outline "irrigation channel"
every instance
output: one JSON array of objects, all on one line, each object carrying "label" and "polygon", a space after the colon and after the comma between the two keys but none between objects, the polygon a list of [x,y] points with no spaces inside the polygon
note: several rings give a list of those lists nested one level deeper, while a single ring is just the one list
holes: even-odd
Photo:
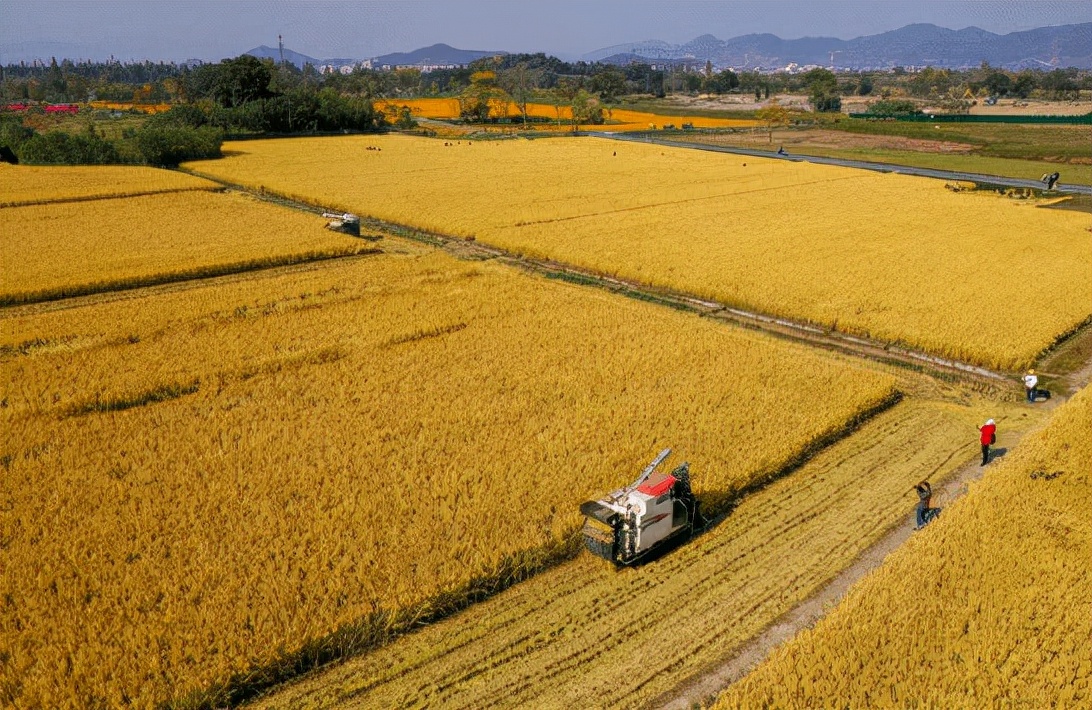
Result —
[{"label": "irrigation channel", "polygon": [[[902,174],[955,181],[970,182],[984,185],[1042,190],[1044,186],[1042,181],[963,172],[950,171],[893,164],[808,155],[780,154],[775,151],[766,151],[730,146],[720,146],[661,138],[648,133],[620,133],[595,131],[580,133],[584,135],[628,142],[649,143],[668,147],[736,154],[762,158],[830,165],[880,172]],[[1092,195],[1092,185],[1071,184],[1060,182],[1054,188],[1054,192],[1066,194]]]}]

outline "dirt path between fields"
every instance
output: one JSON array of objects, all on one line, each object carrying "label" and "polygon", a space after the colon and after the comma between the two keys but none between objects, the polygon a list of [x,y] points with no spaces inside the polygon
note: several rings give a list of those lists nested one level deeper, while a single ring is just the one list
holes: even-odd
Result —
[{"label": "dirt path between fields", "polygon": [[[673,692],[660,697],[651,706],[666,710],[686,710],[697,705],[708,705],[731,684],[741,679],[768,657],[774,649],[821,619],[829,610],[843,599],[855,583],[882,564],[887,555],[907,541],[915,530],[909,522],[894,529],[861,554],[853,564],[846,568],[817,593],[788,612],[744,645],[732,658],[686,682]],[[1030,430],[1021,432],[1015,441],[1008,439],[1006,447],[993,449],[989,464],[984,467],[976,460],[966,464],[935,489],[934,502],[942,509],[968,493],[971,482],[980,479],[996,460],[1002,458],[1028,434]],[[1059,392],[1048,400],[1034,405],[1053,410],[1092,380],[1092,355],[1077,369],[1067,375],[1059,375]],[[1092,328],[1086,328],[1065,347],[1086,352],[1092,343]],[[1049,364],[1053,357],[1045,359]]]}]

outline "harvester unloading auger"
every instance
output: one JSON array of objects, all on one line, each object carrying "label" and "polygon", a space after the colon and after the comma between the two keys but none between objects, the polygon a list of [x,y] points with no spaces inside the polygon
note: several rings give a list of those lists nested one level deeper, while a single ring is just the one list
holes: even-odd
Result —
[{"label": "harvester unloading auger", "polygon": [[360,236],[360,220],[358,216],[350,213],[345,213],[341,214],[323,212],[322,217],[333,220],[327,223],[326,228],[335,231],[355,236]]},{"label": "harvester unloading auger", "polygon": [[630,565],[641,561],[679,541],[689,538],[702,527],[699,504],[691,489],[688,463],[684,463],[668,474],[654,471],[670,454],[672,449],[664,449],[631,485],[612,492],[600,500],[584,502],[579,509],[586,519],[583,529],[585,545],[593,553],[618,565]]}]

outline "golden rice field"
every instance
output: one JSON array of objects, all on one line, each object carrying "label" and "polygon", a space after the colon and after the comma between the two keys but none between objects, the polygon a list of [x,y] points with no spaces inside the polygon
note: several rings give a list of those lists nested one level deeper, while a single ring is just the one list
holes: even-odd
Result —
[{"label": "golden rice field", "polygon": [[[712,506],[777,471],[813,442],[890,397],[895,379],[852,362],[636,301],[515,273],[501,264],[458,262],[443,253],[406,252],[249,275],[215,285],[199,285],[60,309],[0,311],[2,366],[0,532],[5,557],[0,576],[0,704],[17,707],[153,705],[196,691],[209,702],[225,702],[214,689],[232,675],[267,665],[350,622],[380,627],[402,617],[376,615],[380,610],[426,613],[432,601],[502,567],[513,555],[533,560],[566,543],[579,523],[578,502],[629,477],[665,444],[693,463],[699,492]],[[290,234],[295,215],[286,214],[276,231]]]},{"label": "golden rice field", "polygon": [[[832,445],[795,472],[747,498],[713,529],[654,563],[620,572],[589,554],[526,581],[458,615],[412,633],[387,646],[286,687],[256,703],[262,708],[340,708],[413,707],[473,708],[510,707],[561,708],[656,707],[655,699],[734,653],[745,642],[814,592],[895,525],[909,524],[916,498],[907,491],[925,476],[938,483],[975,454],[974,423],[998,412],[989,402],[972,398],[968,407],[911,399],[876,417],[849,438]],[[695,480],[700,482],[703,472],[694,467]]]},{"label": "golden rice field", "polygon": [[220,186],[212,182],[176,171],[134,166],[32,166],[16,165],[0,162],[0,209],[12,206],[98,198],[116,197],[188,190],[218,190]]},{"label": "golden rice field", "polygon": [[365,248],[359,240],[324,229],[326,220],[316,215],[286,210],[239,193],[191,192],[20,207],[0,208],[0,259],[5,266],[0,273],[0,303],[28,302],[200,276],[270,264],[355,253]]},{"label": "golden rice field", "polygon": [[858,707],[1088,707],[1092,702],[1092,662],[1088,650],[1092,631],[1092,480],[1092,390],[1086,387],[1058,410],[1047,427],[1027,440],[924,531],[891,555],[880,569],[860,583],[841,604],[815,626],[778,649],[764,664],[725,693],[716,708],[853,706]]},{"label": "golden rice field", "polygon": [[543,141],[457,142],[393,136],[275,140],[229,144],[230,158],[191,166],[208,175],[430,231],[470,238],[528,256],[552,259],[657,287],[679,290],[734,306],[808,322],[998,369],[1019,370],[1092,313],[1092,266],[1087,215],[984,194],[952,192],[938,180],[589,138]]},{"label": "golden rice field", "polygon": [[[679,128],[685,122],[696,128],[733,128],[758,126],[763,124],[758,120],[683,115],[673,116],[608,107],[603,107],[605,124],[589,124],[579,126],[582,130],[640,131],[672,124]],[[460,117],[460,106],[457,98],[418,98],[420,99],[380,100],[374,103],[375,108],[393,117],[403,107],[408,107],[414,117],[441,119],[456,119]],[[527,103],[527,113],[528,117],[543,118],[562,123],[564,129],[571,129],[571,125],[563,125],[572,119],[572,107],[538,103]],[[515,103],[508,103],[505,117],[515,118],[523,114]],[[550,130],[551,124],[536,123],[531,126],[536,130]]]}]

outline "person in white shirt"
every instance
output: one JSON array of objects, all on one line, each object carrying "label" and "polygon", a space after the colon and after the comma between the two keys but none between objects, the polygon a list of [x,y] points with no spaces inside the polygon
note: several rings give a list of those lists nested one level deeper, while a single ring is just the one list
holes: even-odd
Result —
[{"label": "person in white shirt", "polygon": [[1027,401],[1030,403],[1034,402],[1036,398],[1038,379],[1033,368],[1023,377],[1027,395]]}]

